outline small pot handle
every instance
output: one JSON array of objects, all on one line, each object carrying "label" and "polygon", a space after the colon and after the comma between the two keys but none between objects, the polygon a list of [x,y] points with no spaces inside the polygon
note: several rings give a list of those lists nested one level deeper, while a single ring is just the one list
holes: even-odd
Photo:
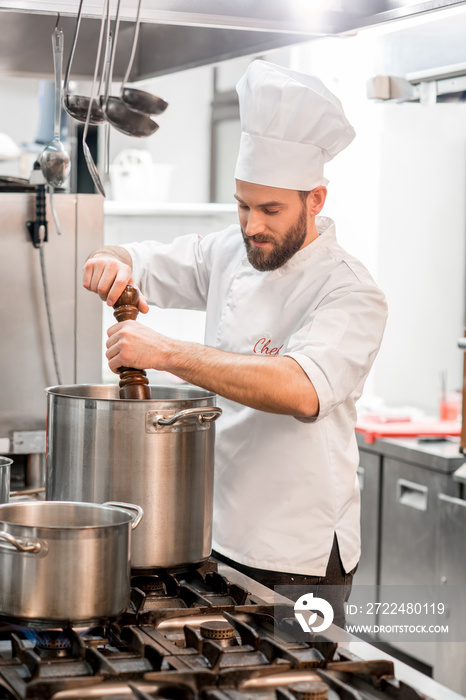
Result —
[{"label": "small pot handle", "polygon": [[137,514],[133,518],[131,525],[132,529],[134,530],[140,522],[144,514],[143,509],[139,505],[122,502],[115,502],[111,501],[103,503],[103,505],[112,507],[116,507],[126,511],[132,511]]},{"label": "small pot handle", "polygon": [[[41,542],[34,540],[27,540],[27,543],[20,539],[18,539],[11,534],[5,531],[0,531],[0,539],[4,540],[9,544],[16,548],[16,550],[20,552],[37,554],[41,552],[43,548]],[[0,548],[5,548],[5,546],[0,542]]]},{"label": "small pot handle", "polygon": [[156,423],[161,426],[170,426],[186,417],[197,416],[199,423],[212,422],[219,418],[223,411],[218,407],[212,407],[210,408],[195,408],[182,410],[168,419],[160,418],[157,419]]}]

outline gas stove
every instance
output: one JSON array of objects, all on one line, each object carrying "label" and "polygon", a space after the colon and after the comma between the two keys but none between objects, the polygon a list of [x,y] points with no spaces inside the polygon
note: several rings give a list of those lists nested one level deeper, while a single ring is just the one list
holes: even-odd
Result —
[{"label": "gas stove", "polygon": [[292,602],[276,605],[250,592],[249,588],[231,581],[219,573],[216,562],[210,560],[197,569],[182,573],[161,573],[139,572],[132,577],[131,604],[121,618],[104,625],[90,628],[44,629],[21,627],[6,620],[0,624],[0,699],[17,700],[129,700],[327,700],[360,700],[372,698],[393,698],[401,700],[419,700],[427,695],[395,677],[393,661],[386,658],[364,660],[325,636],[305,636],[294,618]]}]

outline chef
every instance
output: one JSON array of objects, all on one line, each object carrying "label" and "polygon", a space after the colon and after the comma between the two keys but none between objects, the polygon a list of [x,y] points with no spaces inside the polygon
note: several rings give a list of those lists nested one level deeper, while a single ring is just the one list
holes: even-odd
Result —
[{"label": "chef", "polygon": [[348,596],[360,553],[358,467],[358,451],[355,438],[356,404],[381,342],[387,314],[384,296],[362,264],[337,244],[334,221],[320,215],[327,193],[322,167],[350,143],[355,135],[338,99],[316,78],[258,60],[251,63],[238,85],[242,134],[235,174],[239,224],[206,236],[186,235],[166,245],[151,241],[98,249],[84,266],[84,285],[112,306],[129,282],[141,288],[140,311],[148,312],[148,302],[163,307],[206,310],[205,345],[168,338],[134,320],[116,324],[108,330],[107,357],[112,371],[122,366],[166,371],[217,394],[224,414],[217,424],[213,546],[219,558],[268,586],[291,585],[310,586],[323,598],[328,584],[337,624],[344,624],[343,602]]}]

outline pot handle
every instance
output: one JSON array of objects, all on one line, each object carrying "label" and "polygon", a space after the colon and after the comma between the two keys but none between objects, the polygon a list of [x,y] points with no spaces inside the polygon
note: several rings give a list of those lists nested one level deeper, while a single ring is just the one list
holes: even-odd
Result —
[{"label": "pot handle", "polygon": [[[11,534],[5,531],[0,531],[0,538],[6,541],[7,543],[12,545],[17,550],[20,552],[37,554],[42,551],[42,543],[36,540],[29,539],[26,543],[22,540],[15,537]],[[5,548],[5,546],[0,543],[0,548]]]},{"label": "pot handle", "polygon": [[131,525],[132,529],[134,530],[140,522],[144,514],[143,509],[139,506],[135,504],[131,504],[123,502],[117,502],[111,501],[103,503],[104,506],[111,506],[119,508],[126,511],[132,511],[137,514],[133,518]]},{"label": "pot handle", "polygon": [[186,417],[197,416],[199,423],[212,422],[219,418],[223,411],[218,407],[213,407],[211,408],[194,408],[182,410],[168,419],[159,418],[154,422],[161,426],[170,426]]}]

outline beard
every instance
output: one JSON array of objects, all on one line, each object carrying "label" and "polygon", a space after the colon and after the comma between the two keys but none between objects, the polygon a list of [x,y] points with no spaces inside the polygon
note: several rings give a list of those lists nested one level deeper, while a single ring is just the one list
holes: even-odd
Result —
[{"label": "beard", "polygon": [[[259,234],[254,236],[248,236],[241,227],[241,230],[249,262],[256,269],[260,271],[271,271],[282,267],[303,245],[307,235],[307,215],[306,208],[303,204],[299,217],[295,224],[286,231],[281,241],[277,242],[274,238]],[[271,242],[273,245],[273,249],[267,252],[262,248],[257,248],[252,245],[251,241],[262,242]]]}]

